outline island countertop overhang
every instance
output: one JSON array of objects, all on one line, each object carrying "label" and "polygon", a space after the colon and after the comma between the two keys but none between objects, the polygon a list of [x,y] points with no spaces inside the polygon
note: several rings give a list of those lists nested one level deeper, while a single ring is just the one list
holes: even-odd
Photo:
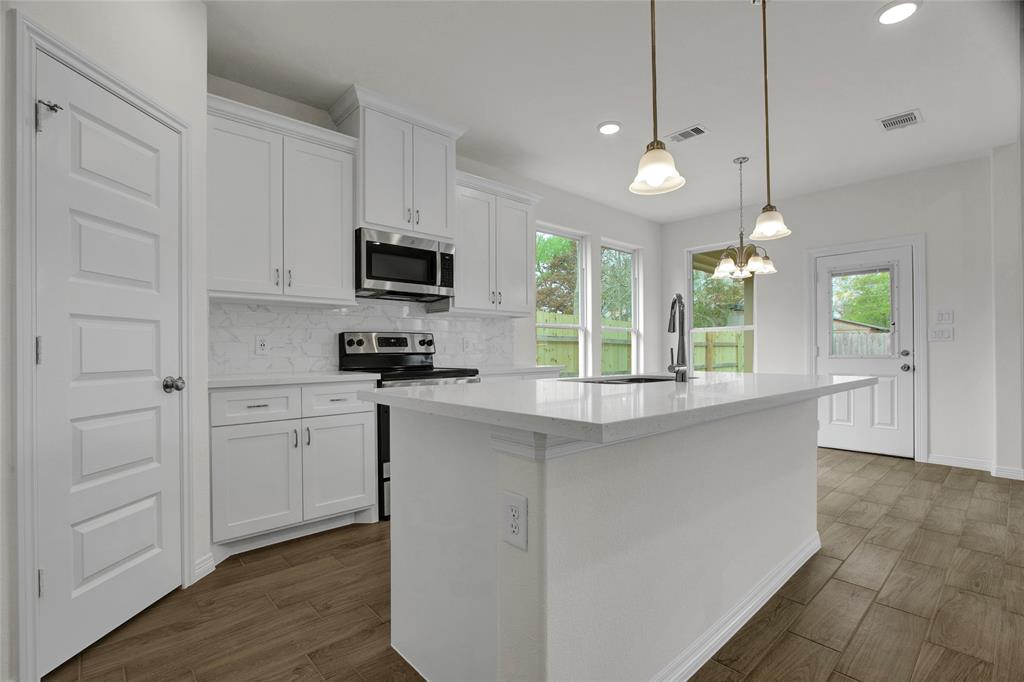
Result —
[{"label": "island countertop overhang", "polygon": [[683,429],[699,424],[870,386],[877,383],[877,378],[858,376],[820,376],[787,374],[702,372],[688,383],[665,382],[617,385],[582,383],[564,379],[377,389],[358,392],[359,399],[398,408],[586,442],[609,443]]}]

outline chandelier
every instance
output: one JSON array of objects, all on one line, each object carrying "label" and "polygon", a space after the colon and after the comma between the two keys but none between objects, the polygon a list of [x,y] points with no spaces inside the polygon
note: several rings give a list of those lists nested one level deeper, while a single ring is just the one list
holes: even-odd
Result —
[{"label": "chandelier", "polygon": [[748,278],[755,274],[772,274],[777,272],[771,259],[763,247],[745,242],[744,237],[743,191],[742,166],[750,159],[745,156],[734,158],[733,162],[738,165],[739,175],[740,222],[738,245],[729,245],[723,252],[712,276],[716,279],[727,279],[740,280]]}]

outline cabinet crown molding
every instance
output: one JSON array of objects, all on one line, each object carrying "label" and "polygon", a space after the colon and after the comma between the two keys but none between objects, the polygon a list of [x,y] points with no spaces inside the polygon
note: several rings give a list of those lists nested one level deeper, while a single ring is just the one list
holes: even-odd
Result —
[{"label": "cabinet crown molding", "polygon": [[359,107],[367,107],[383,113],[388,114],[431,130],[456,140],[466,132],[466,127],[452,125],[427,116],[415,110],[397,103],[367,88],[354,84],[330,107],[329,113],[336,126],[341,126],[343,121],[355,110]]},{"label": "cabinet crown molding", "polygon": [[342,133],[268,111],[233,100],[208,93],[207,114],[254,126],[313,143],[332,147],[349,152],[355,152],[358,147],[358,139]]},{"label": "cabinet crown molding", "polygon": [[457,171],[456,178],[456,185],[480,191],[534,206],[542,200],[542,196],[502,183],[486,178],[461,171]]}]

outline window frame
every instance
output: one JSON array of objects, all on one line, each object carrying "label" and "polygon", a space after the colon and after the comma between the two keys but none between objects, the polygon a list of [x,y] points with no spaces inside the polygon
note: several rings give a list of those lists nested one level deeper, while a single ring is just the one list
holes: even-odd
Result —
[{"label": "window frame", "polygon": [[[753,339],[752,366],[749,373],[753,373],[758,371],[757,314],[757,307],[756,302],[759,288],[754,284],[751,299],[751,324],[732,326],[693,328],[693,256],[704,252],[725,249],[735,242],[721,242],[700,246],[690,247],[685,250],[685,263],[684,261],[686,311],[685,318],[687,333],[687,359],[692,371],[695,345],[693,339],[694,332],[706,333],[711,332],[751,332]],[[759,275],[751,275],[755,280]],[[706,369],[700,371],[715,371]]]},{"label": "window frame", "polygon": [[[602,239],[600,245],[601,249],[607,248],[631,254],[632,260],[632,273],[631,310],[632,327],[628,328],[616,327],[608,327],[616,331],[629,330],[631,342],[631,354],[629,374],[638,374],[643,365],[642,344],[643,340],[642,309],[642,248],[636,245],[609,239]],[[599,357],[595,358],[596,367],[602,367],[603,335],[604,327],[603,318],[600,314],[602,302],[599,297],[597,301],[598,321],[599,328],[596,332],[601,341],[597,346],[597,353]],[[597,278],[597,297],[602,294],[600,283],[601,272],[599,270]],[[603,269],[603,259],[598,258],[599,262]]]},{"label": "window frame", "polygon": [[[534,298],[534,339],[535,347],[534,356],[536,359],[536,347],[537,333],[541,328],[550,329],[577,330],[579,355],[578,364],[580,377],[590,376],[592,370],[590,349],[591,345],[590,305],[591,299],[590,264],[590,235],[584,232],[538,220],[534,228],[534,244],[538,233],[548,234],[577,241],[577,248],[579,324],[563,324],[541,323],[537,321],[536,294]],[[536,265],[535,263],[532,287],[536,288]]]}]

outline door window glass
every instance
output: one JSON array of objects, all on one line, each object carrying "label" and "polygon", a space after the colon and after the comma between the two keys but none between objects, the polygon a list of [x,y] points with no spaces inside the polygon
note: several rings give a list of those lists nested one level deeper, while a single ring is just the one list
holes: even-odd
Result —
[{"label": "door window glass", "polygon": [[831,325],[831,357],[838,358],[888,357],[893,355],[893,322],[892,269],[888,269],[832,274],[831,281],[832,320]]}]

